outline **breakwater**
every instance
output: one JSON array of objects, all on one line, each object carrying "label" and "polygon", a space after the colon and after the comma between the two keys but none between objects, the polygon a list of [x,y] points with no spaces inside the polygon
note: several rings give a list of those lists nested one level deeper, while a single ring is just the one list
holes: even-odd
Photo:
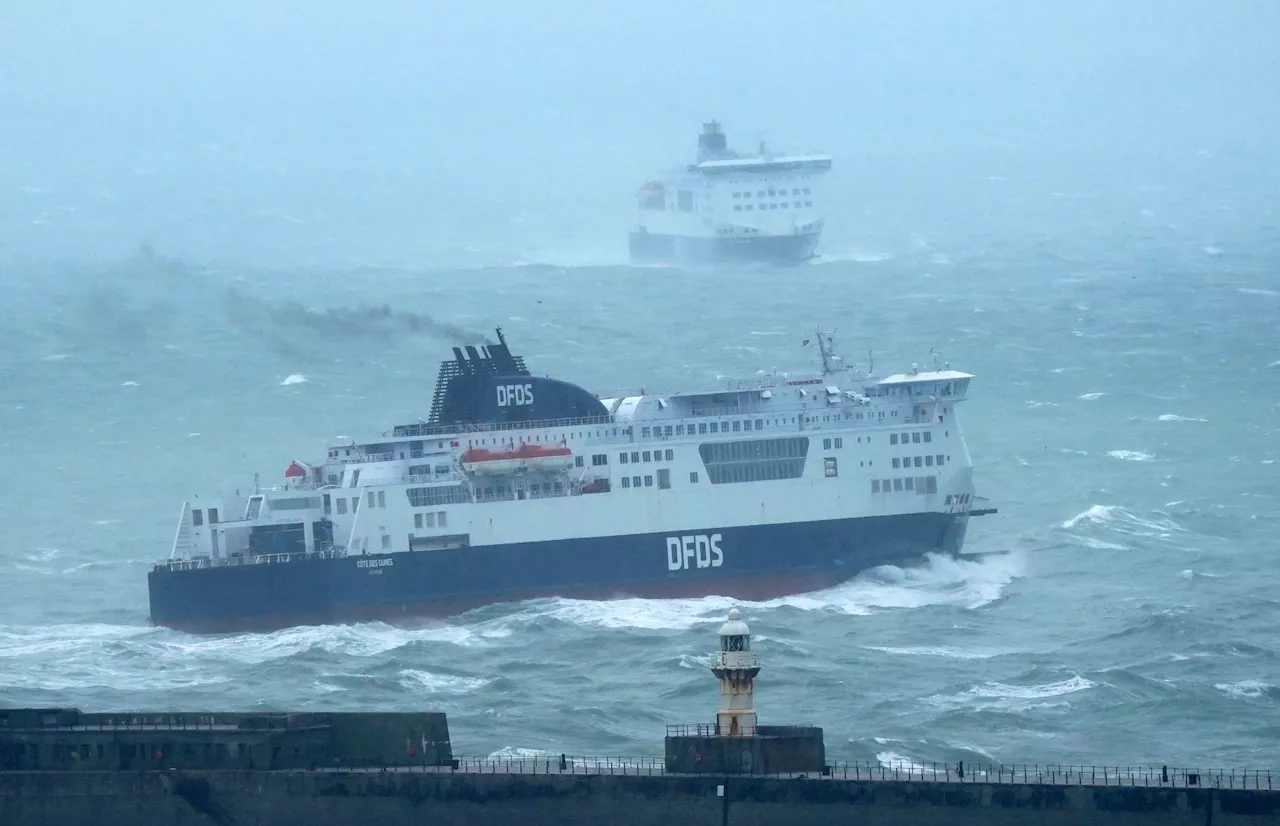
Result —
[{"label": "breakwater", "polygon": [[521,824],[612,823],[621,826],[688,824],[911,824],[947,826],[1017,824],[1185,824],[1225,826],[1280,823],[1280,791],[1271,772],[1050,766],[888,766],[860,763],[838,764],[807,774],[679,774],[667,772],[661,759],[583,759],[564,756],[510,761],[459,758],[457,766],[258,771],[0,772],[0,822],[36,826],[158,826],[176,823],[269,826],[349,826],[422,820],[460,824]]}]

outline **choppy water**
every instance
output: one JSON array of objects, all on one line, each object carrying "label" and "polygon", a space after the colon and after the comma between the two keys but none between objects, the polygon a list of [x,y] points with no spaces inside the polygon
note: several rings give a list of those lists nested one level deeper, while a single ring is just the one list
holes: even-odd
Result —
[{"label": "choppy water", "polygon": [[484,331],[499,323],[532,367],[595,387],[690,387],[725,376],[805,366],[798,343],[816,323],[836,325],[851,360],[873,348],[880,371],[930,361],[929,348],[978,377],[962,415],[980,489],[1001,511],[971,525],[969,547],[1012,552],[1006,557],[877,570],[831,591],[743,607],[765,663],[756,694],[762,721],[823,724],[831,758],[1276,766],[1280,757],[1280,644],[1276,644],[1280,379],[1280,232],[1268,227],[1228,230],[1075,219],[1070,232],[976,236],[847,250],[790,271],[748,267],[707,271],[603,265],[559,266],[267,268],[136,259],[12,268],[0,357],[1,501],[0,704],[75,704],[87,709],[439,709],[449,712],[457,750],[471,754],[538,751],[625,755],[658,754],[666,723],[711,720],[718,696],[704,662],[729,601],[530,602],[404,630],[378,624],[297,629],[265,635],[198,637],[148,627],[145,575],[152,560],[166,555],[183,495],[225,479],[275,478],[293,458],[315,457],[327,437],[368,433],[425,414],[437,362],[448,353],[440,324]]}]

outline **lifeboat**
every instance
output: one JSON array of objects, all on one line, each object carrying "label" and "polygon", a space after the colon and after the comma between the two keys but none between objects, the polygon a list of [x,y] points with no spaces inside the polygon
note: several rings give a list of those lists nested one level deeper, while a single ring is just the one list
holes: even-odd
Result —
[{"label": "lifeboat", "polygon": [[459,461],[466,472],[476,474],[507,474],[523,472],[554,472],[572,467],[574,462],[572,451],[564,446],[544,446],[523,443],[519,446],[492,450],[480,448],[471,448],[464,452]]}]

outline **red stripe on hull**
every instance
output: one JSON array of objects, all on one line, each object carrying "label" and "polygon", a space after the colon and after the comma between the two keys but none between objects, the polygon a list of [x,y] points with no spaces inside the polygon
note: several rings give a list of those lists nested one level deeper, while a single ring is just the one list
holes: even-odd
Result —
[{"label": "red stripe on hull", "polygon": [[823,590],[850,579],[853,574],[828,570],[827,571],[768,575],[715,581],[672,579],[638,584],[625,587],[599,586],[576,588],[534,589],[486,596],[460,597],[405,604],[343,605],[323,613],[225,617],[189,622],[164,622],[155,624],[176,630],[201,634],[273,631],[291,627],[379,621],[394,625],[411,624],[421,620],[453,617],[483,607],[554,597],[598,601],[632,598],[651,599],[682,599],[720,596],[752,602]]}]

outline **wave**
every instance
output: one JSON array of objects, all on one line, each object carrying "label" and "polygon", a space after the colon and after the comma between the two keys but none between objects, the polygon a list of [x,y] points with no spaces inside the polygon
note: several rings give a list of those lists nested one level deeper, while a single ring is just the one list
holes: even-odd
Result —
[{"label": "wave", "polygon": [[1151,454],[1139,451],[1125,450],[1111,450],[1106,453],[1114,458],[1126,461],[1138,461],[1142,462],[1154,460],[1155,457]]}]

